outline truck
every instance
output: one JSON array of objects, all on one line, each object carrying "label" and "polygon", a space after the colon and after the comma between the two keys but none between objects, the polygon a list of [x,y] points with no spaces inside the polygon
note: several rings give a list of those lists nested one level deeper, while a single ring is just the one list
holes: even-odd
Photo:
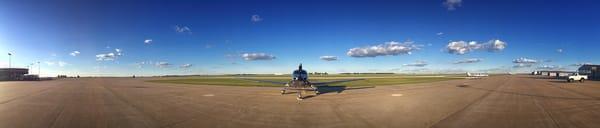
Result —
[{"label": "truck", "polygon": [[567,78],[567,82],[577,81],[582,82],[583,82],[588,78],[587,75],[581,75],[578,73],[574,73],[576,74],[569,75]]}]

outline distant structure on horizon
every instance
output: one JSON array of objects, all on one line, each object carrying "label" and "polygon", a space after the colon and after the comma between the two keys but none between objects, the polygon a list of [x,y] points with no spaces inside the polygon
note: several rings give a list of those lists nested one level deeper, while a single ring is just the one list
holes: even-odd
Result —
[{"label": "distant structure on horizon", "polygon": [[29,70],[25,68],[0,68],[0,80],[4,81],[13,80],[24,80],[24,79],[27,73],[28,75]]},{"label": "distant structure on horizon", "polygon": [[600,80],[600,65],[590,65],[586,64],[584,65],[583,65],[579,68],[578,69],[579,74],[583,75],[587,75],[588,77],[588,79],[595,80]]}]

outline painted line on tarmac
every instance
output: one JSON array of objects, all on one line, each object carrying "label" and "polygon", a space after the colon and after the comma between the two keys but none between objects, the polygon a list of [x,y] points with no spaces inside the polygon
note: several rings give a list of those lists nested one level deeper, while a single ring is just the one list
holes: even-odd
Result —
[{"label": "painted line on tarmac", "polygon": [[402,94],[391,94],[391,96],[397,97],[402,96],[404,95]]}]

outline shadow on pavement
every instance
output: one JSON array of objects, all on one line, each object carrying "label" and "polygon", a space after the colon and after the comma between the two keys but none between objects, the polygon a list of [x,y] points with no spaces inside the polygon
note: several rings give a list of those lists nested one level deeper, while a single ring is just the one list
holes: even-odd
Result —
[{"label": "shadow on pavement", "polygon": [[370,88],[374,88],[374,86],[370,86],[356,87],[339,86],[321,86],[316,89],[321,93],[319,94],[323,94],[335,92],[340,93],[346,90],[363,89]]},{"label": "shadow on pavement", "polygon": [[[340,93],[346,90],[364,89],[371,88],[376,88],[373,86],[366,86],[356,87],[338,86],[320,86],[316,88],[319,93],[319,95],[328,93]],[[307,99],[312,98],[318,96],[318,95],[312,95],[312,94],[310,95],[306,95],[302,98],[305,99]],[[287,94],[295,94],[298,92],[296,91],[288,91],[290,92],[285,92],[284,95]]]}]

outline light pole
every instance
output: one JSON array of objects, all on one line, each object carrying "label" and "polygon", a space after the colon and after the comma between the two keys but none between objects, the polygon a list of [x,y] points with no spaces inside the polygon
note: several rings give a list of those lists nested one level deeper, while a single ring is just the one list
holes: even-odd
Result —
[{"label": "light pole", "polygon": [[9,58],[9,65],[8,67],[10,70],[11,66],[11,59],[12,53],[9,52],[8,54]]},{"label": "light pole", "polygon": [[40,71],[41,73],[41,66],[39,61],[37,62],[38,66],[38,76],[41,76]]},{"label": "light pole", "polygon": [[[32,68],[34,68],[33,65],[34,67],[34,63],[31,63],[28,67],[28,74],[30,74],[33,73]],[[32,73],[30,73],[30,72],[31,72]]]}]

